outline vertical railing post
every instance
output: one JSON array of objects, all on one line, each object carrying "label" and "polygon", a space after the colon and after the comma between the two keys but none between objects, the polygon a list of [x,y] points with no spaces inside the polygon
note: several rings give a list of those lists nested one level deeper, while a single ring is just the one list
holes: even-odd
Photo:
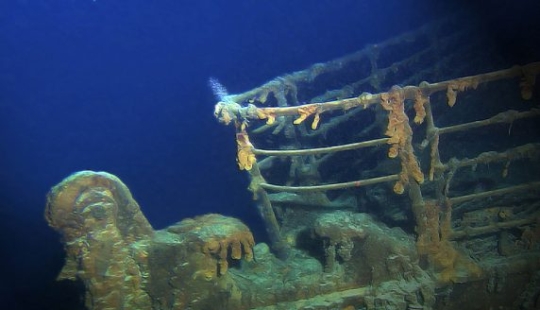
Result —
[{"label": "vertical railing post", "polygon": [[249,188],[252,191],[257,202],[257,208],[265,224],[268,235],[269,236],[272,248],[275,252],[277,257],[284,259],[288,256],[289,250],[289,246],[283,240],[278,222],[270,200],[268,194],[265,189],[260,186],[261,183],[266,183],[261,173],[257,162],[254,162],[252,169],[248,170],[251,180]]},{"label": "vertical railing post", "polygon": [[265,223],[266,229],[270,239],[271,245],[277,256],[284,259],[288,256],[288,248],[281,235],[279,225],[270,200],[266,191],[260,185],[265,182],[258,165],[256,157],[253,151],[254,147],[250,141],[249,136],[246,130],[247,125],[244,123],[237,123],[236,126],[237,131],[236,135],[237,147],[237,162],[240,170],[246,170],[250,176],[250,184],[249,189],[253,192],[254,198],[257,202],[257,207],[262,218]]}]

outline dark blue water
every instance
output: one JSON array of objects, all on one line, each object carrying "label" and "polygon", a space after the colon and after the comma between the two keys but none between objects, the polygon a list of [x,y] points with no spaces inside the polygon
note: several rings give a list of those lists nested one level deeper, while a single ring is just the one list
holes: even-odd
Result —
[{"label": "dark blue water", "polygon": [[54,279],[63,264],[62,249],[58,235],[47,227],[43,214],[46,192],[54,185],[73,172],[86,169],[105,171],[115,174],[127,184],[153,226],[159,229],[187,217],[213,212],[237,217],[249,224],[260,242],[266,238],[247,187],[247,175],[236,170],[234,129],[217,123],[213,116],[214,98],[207,85],[208,77],[217,77],[232,93],[248,90],[276,76],[341,56],[412,29],[444,14],[446,10],[468,10],[494,27],[492,35],[500,41],[501,53],[515,62],[534,60],[520,44],[528,37],[535,16],[527,6],[504,1],[495,6],[456,2],[435,6],[432,1],[393,0],[241,1],[149,1],[75,0],[69,1],[35,0],[4,1],[0,5],[0,244],[1,258],[0,296],[11,298],[1,305],[3,309],[73,309],[78,303]]}]

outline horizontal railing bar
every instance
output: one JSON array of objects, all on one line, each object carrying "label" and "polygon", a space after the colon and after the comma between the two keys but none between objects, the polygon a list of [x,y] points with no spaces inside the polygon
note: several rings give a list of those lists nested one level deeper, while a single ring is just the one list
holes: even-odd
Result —
[{"label": "horizontal railing bar", "polygon": [[540,192],[540,181],[535,181],[537,182],[532,182],[524,184],[503,188],[495,190],[478,193],[473,194],[450,198],[449,201],[453,204],[458,204],[467,201],[476,199],[480,199],[492,196],[498,196],[509,193],[517,191],[532,190],[536,190]]},{"label": "horizontal railing bar", "polygon": [[444,134],[453,132],[466,130],[470,129],[484,126],[492,124],[505,123],[511,123],[518,119],[540,116],[540,109],[532,109],[528,111],[519,112],[514,110],[510,110],[505,112],[500,113],[490,118],[482,120],[451,126],[441,128],[437,129],[439,134]]},{"label": "horizontal railing bar", "polygon": [[[456,166],[461,167],[472,166],[478,164],[485,164],[493,162],[502,161],[512,160],[529,157],[530,158],[540,153],[540,143],[530,143],[532,144],[527,144],[513,148],[501,153],[489,152],[483,153],[475,158],[471,159],[464,159],[458,162]],[[530,154],[526,157],[525,154]]]},{"label": "horizontal railing bar", "polygon": [[[380,102],[382,93],[374,94],[364,93],[357,97],[343,99],[319,103],[312,103],[298,106],[280,107],[257,107],[257,113],[239,113],[246,117],[251,118],[262,118],[258,115],[273,115],[273,117],[291,115],[297,115],[300,108],[316,108],[319,113],[340,109],[349,109],[355,107],[362,106],[366,107],[372,104]],[[480,84],[507,78],[514,78],[522,75],[524,71],[530,71],[537,75],[540,70],[540,62],[534,62],[523,66],[514,66],[510,68],[481,74],[433,83],[423,83],[419,86],[404,86],[404,90],[418,88],[424,90],[426,94],[431,94],[445,90],[452,85],[464,81],[475,81],[475,83]],[[416,92],[410,91],[405,91],[404,95],[405,99],[414,99]],[[234,109],[244,110],[250,107],[240,107]]]},{"label": "horizontal railing bar", "polygon": [[[368,59],[374,54],[374,48],[379,51],[389,47],[404,43],[403,38],[408,38],[405,40],[411,40],[430,33],[439,26],[451,22],[450,18],[446,20],[432,23],[423,26],[417,30],[411,31],[379,43],[375,45],[369,45],[361,50],[329,61],[324,63],[316,63],[307,68],[278,77],[268,82],[263,85],[243,93],[230,95],[230,99],[236,102],[243,102],[254,97],[268,89],[284,83],[292,84],[303,83],[308,79],[312,79],[321,74],[329,73],[341,70],[349,63],[359,61],[363,59]],[[439,43],[448,37],[448,35],[443,35],[437,39]]]},{"label": "horizontal railing bar", "polygon": [[252,150],[255,155],[276,156],[293,156],[310,155],[343,151],[357,149],[361,148],[381,145],[386,144],[389,138],[382,138],[378,139],[360,142],[329,147],[315,148],[307,149],[285,150],[269,150],[259,149],[255,148]]},{"label": "horizontal railing bar", "polygon": [[387,176],[379,177],[368,179],[339,183],[309,186],[285,186],[277,185],[266,183],[260,183],[261,187],[267,190],[275,191],[288,192],[311,192],[333,190],[343,189],[355,187],[360,187],[398,180],[400,176],[396,175],[389,175]]},{"label": "horizontal railing bar", "polygon": [[460,238],[471,237],[487,234],[494,233],[504,229],[507,229],[521,226],[531,224],[536,222],[536,217],[530,217],[523,219],[492,223],[488,225],[479,227],[466,227],[455,230],[451,233],[450,238],[451,240],[462,239]]}]

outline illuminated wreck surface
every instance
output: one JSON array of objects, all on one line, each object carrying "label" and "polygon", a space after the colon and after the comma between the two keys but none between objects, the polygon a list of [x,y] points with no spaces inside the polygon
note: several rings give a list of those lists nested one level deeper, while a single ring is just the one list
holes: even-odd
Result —
[{"label": "illuminated wreck surface", "polygon": [[540,306],[540,192],[539,89],[535,81],[540,69],[540,62],[511,66],[486,59],[474,51],[489,49],[489,44],[458,28],[451,18],[366,48],[350,55],[277,78],[242,94],[227,94],[217,81],[212,81],[220,92],[214,115],[222,124],[236,127],[237,167],[249,174],[254,200],[268,231],[270,244],[256,243],[249,228],[237,219],[213,214],[183,220],[163,230],[154,231],[125,185],[116,176],[103,172],[83,171],[68,177],[50,191],[46,212],[47,222],[63,236],[67,260],[59,278],[83,282],[87,309],[465,309],[469,308],[536,309]]}]

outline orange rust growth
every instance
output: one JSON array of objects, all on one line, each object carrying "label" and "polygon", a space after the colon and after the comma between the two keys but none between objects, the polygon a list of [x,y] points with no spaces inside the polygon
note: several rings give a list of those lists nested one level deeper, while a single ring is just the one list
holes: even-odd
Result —
[{"label": "orange rust growth", "polygon": [[390,137],[388,144],[392,145],[389,151],[388,155],[391,159],[397,157],[399,149],[403,149],[406,143],[406,136],[412,134],[411,130],[407,131],[404,123],[408,122],[408,118],[403,111],[404,111],[404,102],[401,88],[393,87],[390,92],[381,94],[381,105],[385,110],[389,112],[387,129],[385,135]]},{"label": "orange rust growth", "polygon": [[455,249],[449,239],[452,232],[451,223],[451,205],[448,203],[444,210],[432,200],[424,204],[420,212],[416,212],[417,225],[416,230],[418,235],[417,242],[417,248],[420,255],[425,255],[430,262],[434,267],[438,277],[438,281],[442,283],[450,283],[459,281],[464,275],[480,277],[482,271],[472,260]]},{"label": "orange rust growth", "polygon": [[429,102],[429,98],[423,93],[422,89],[418,88],[417,88],[415,92],[414,103],[414,109],[416,113],[414,120],[415,124],[422,124],[426,116],[426,114],[425,105]]},{"label": "orange rust growth", "polygon": [[434,178],[435,168],[437,164],[437,156],[439,141],[439,134],[436,134],[433,138],[432,143],[431,141],[430,159],[431,157],[430,164],[429,177],[428,177],[431,182]]},{"label": "orange rust growth", "polygon": [[264,119],[268,120],[266,122],[267,125],[271,125],[275,122],[276,116],[274,109],[270,108],[260,109],[259,107],[256,112],[259,119]]},{"label": "orange rust growth", "polygon": [[221,119],[225,125],[227,125],[231,122],[233,118],[230,115],[227,110],[222,110],[221,117]]},{"label": "orange rust growth", "polygon": [[202,277],[206,279],[212,279],[218,276],[222,276],[226,274],[228,270],[228,259],[239,260],[243,258],[247,261],[253,260],[253,247],[255,243],[252,233],[246,225],[237,219],[217,214],[209,214],[192,218],[187,218],[169,228],[169,230],[182,235],[185,241],[191,247],[188,251],[195,255],[187,260],[192,263],[193,272],[193,278]]},{"label": "orange rust growth", "polygon": [[124,306],[131,309],[151,309],[151,298],[145,289],[146,281],[143,275],[146,270],[144,266],[148,255],[147,248],[154,232],[127,187],[117,177],[104,172],[82,171],[67,178],[51,189],[48,196],[45,216],[50,226],[61,233],[65,242],[66,263],[57,279],[62,280],[78,280],[85,284],[87,292],[84,303],[88,309],[118,309]]},{"label": "orange rust growth", "polygon": [[466,77],[468,78],[457,79],[452,81],[448,83],[447,90],[447,94],[448,104],[451,108],[455,105],[457,97],[457,91],[464,91],[471,88],[476,89],[479,83],[479,79],[474,77]]},{"label": "orange rust growth", "polygon": [[382,107],[389,112],[387,129],[385,135],[390,137],[387,143],[391,145],[387,155],[391,158],[400,157],[402,170],[399,175],[399,179],[394,187],[394,192],[399,194],[403,193],[406,185],[409,181],[409,175],[418,183],[423,183],[424,177],[417,160],[412,145],[412,130],[409,124],[409,119],[404,110],[404,92],[402,88],[395,86],[387,93],[382,93],[380,102]]},{"label": "orange rust growth", "polygon": [[317,112],[318,108],[316,105],[306,105],[308,106],[301,107],[297,109],[299,115],[300,115],[293,123],[296,125],[300,124],[311,115]]},{"label": "orange rust growth", "polygon": [[226,124],[224,125],[229,125],[231,122],[236,121],[238,117],[237,116],[236,114],[241,107],[241,106],[235,103],[231,102],[219,102],[215,105],[214,110],[214,115],[218,120],[220,122]]},{"label": "orange rust growth", "polygon": [[253,146],[250,141],[248,135],[244,129],[236,134],[237,148],[237,163],[240,170],[248,170],[248,171],[252,169],[253,165],[256,161],[256,158],[253,152]]},{"label": "orange rust growth", "polygon": [[313,130],[317,129],[319,121],[320,121],[320,113],[316,113],[314,117],[314,119],[311,125],[311,129]]},{"label": "orange rust growth", "polygon": [[194,218],[195,223],[198,228],[197,233],[203,237],[201,248],[202,253],[208,256],[212,256],[217,258],[219,276],[227,273],[228,269],[228,253],[230,253],[230,257],[235,260],[239,260],[243,257],[248,261],[253,260],[253,247],[255,243],[253,236],[248,227],[236,219],[226,217],[216,214],[210,214]]},{"label": "orange rust growth", "polygon": [[407,173],[407,169],[405,164],[402,160],[401,165],[401,172],[399,173],[399,177],[398,181],[394,184],[393,191],[397,194],[403,194],[406,185],[409,181],[409,177]]}]

